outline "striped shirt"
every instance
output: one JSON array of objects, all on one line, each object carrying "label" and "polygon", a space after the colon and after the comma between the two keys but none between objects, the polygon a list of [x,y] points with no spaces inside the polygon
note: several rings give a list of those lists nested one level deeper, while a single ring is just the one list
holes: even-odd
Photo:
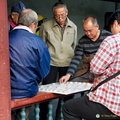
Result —
[{"label": "striped shirt", "polygon": [[74,74],[78,67],[81,61],[84,54],[86,54],[86,56],[90,56],[91,54],[95,54],[99,47],[101,43],[107,36],[111,35],[111,33],[105,30],[101,30],[99,38],[95,41],[90,40],[85,34],[79,41],[77,46],[76,47],[75,54],[71,62],[68,70],[67,73],[68,74],[74,75]]},{"label": "striped shirt", "polygon": [[[120,71],[120,33],[117,34],[112,36],[107,37],[101,44],[100,47],[94,57],[90,63],[91,66],[90,71],[95,74],[94,84],[93,87],[94,87],[99,83],[107,78],[112,75],[119,71]],[[90,92],[88,95],[90,100],[96,102],[100,103],[107,107],[110,111],[119,116],[120,116],[120,75],[118,75],[118,76],[109,81],[105,83],[99,87],[94,92]]]}]

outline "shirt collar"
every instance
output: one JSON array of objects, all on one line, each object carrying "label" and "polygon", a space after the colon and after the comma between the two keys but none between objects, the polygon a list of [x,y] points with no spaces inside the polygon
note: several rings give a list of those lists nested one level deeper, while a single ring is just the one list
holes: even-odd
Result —
[{"label": "shirt collar", "polygon": [[[72,27],[70,23],[71,22],[67,16],[65,26],[67,26],[68,28],[68,26]],[[53,17],[54,23],[53,21],[53,26],[58,26],[58,24]]]},{"label": "shirt collar", "polygon": [[18,29],[23,29],[29,31],[31,33],[33,33],[31,29],[30,29],[26,26],[17,26],[13,28],[13,30]]}]

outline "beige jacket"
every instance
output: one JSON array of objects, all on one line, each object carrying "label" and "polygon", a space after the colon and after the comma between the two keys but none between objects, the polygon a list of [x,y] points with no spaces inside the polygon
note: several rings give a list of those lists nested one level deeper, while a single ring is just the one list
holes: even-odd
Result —
[{"label": "beige jacket", "polygon": [[54,18],[48,21],[43,23],[40,28],[40,36],[46,44],[48,46],[51,57],[51,65],[53,66],[62,67],[69,66],[70,62],[74,55],[74,51],[76,46],[77,38],[77,28],[75,24],[67,18],[67,20],[63,36],[63,38],[61,34],[61,29],[59,25],[57,23]]}]

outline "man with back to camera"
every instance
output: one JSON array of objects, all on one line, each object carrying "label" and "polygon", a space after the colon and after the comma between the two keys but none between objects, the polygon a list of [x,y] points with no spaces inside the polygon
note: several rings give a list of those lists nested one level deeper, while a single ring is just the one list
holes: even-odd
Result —
[{"label": "man with back to camera", "polygon": [[[21,12],[18,22],[18,26],[17,26],[9,33],[9,37],[10,57],[10,63],[11,83],[11,98],[14,99],[25,98],[29,98],[33,97],[37,94],[38,90],[38,86],[40,82],[44,79],[49,72],[50,64],[50,57],[49,52],[47,47],[40,37],[36,35],[35,34],[38,22],[38,17],[35,11],[34,11],[30,9],[26,9]],[[18,114],[20,114],[20,109],[13,111],[14,120],[20,120],[20,118]],[[26,110],[27,113],[26,118],[27,119],[30,108],[29,106]]]},{"label": "man with back to camera", "polygon": [[[68,13],[67,5],[62,2],[58,2],[54,4],[52,8],[53,16],[54,17],[50,20],[43,23],[40,28],[40,36],[46,44],[48,46],[51,58],[51,64],[50,71],[46,78],[44,79],[43,84],[47,84],[51,83],[56,82],[57,78],[59,79],[61,76],[65,75],[71,60],[73,58],[77,40],[77,28],[75,24],[67,17]],[[43,103],[45,104],[40,104],[42,110],[41,111],[40,115],[42,120],[46,120],[47,118],[48,107],[46,106],[49,104],[47,104]],[[63,100],[67,99],[69,98],[66,98]],[[59,107],[59,103],[60,103],[59,101],[58,105]],[[58,108],[57,111],[59,110]],[[56,119],[58,119],[57,117]]]},{"label": "man with back to camera", "polygon": [[8,31],[10,31],[17,25],[18,21],[19,14],[20,14],[22,10],[26,9],[25,5],[20,1],[15,3],[14,3],[12,7],[11,8],[11,12],[8,18]]}]

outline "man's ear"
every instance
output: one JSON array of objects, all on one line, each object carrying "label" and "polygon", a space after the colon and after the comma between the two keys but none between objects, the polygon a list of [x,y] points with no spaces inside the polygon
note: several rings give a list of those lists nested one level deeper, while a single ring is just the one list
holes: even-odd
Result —
[{"label": "man's ear", "polygon": [[11,18],[13,19],[14,18],[14,14],[11,14]]},{"label": "man's ear", "polygon": [[32,27],[35,28],[33,27],[38,25],[34,22],[33,22],[28,26],[30,27]]},{"label": "man's ear", "polygon": [[115,20],[114,23],[114,24],[116,28],[119,24],[117,20]]},{"label": "man's ear", "polygon": [[68,9],[66,12],[66,17],[68,14]]},{"label": "man's ear", "polygon": [[99,30],[99,25],[97,25],[96,26]]},{"label": "man's ear", "polygon": [[31,25],[34,25],[35,23],[36,22],[32,22]]},{"label": "man's ear", "polygon": [[33,32],[34,28],[34,24],[36,23],[33,22],[28,26],[30,30],[31,29]]}]

